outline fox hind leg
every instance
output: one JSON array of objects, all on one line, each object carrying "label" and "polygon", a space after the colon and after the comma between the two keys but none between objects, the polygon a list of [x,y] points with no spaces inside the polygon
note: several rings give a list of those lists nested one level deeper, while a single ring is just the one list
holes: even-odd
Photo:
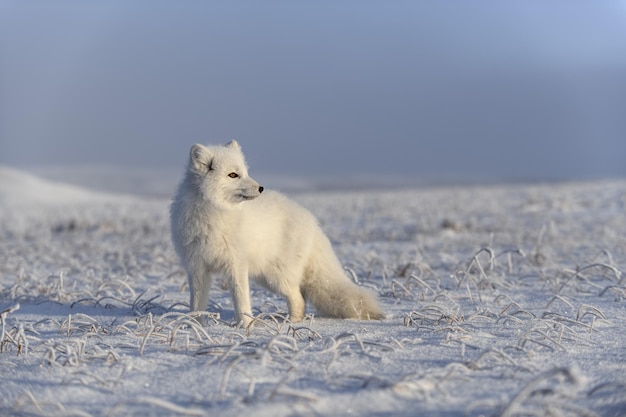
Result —
[{"label": "fox hind leg", "polygon": [[285,295],[287,299],[288,306],[289,312],[289,318],[291,322],[299,322],[303,320],[305,313],[305,300],[301,291],[299,287],[291,288],[289,290]]},{"label": "fox hind leg", "polygon": [[295,263],[291,264],[287,263],[283,259],[272,264],[273,268],[269,269],[263,279],[262,284],[273,292],[286,297],[289,311],[289,318],[291,322],[299,322],[304,318],[305,312],[305,301],[301,286],[301,282],[305,272],[302,263]]}]

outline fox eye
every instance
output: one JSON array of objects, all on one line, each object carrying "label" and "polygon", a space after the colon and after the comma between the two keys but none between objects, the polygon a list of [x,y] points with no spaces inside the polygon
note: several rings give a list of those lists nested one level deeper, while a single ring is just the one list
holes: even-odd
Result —
[{"label": "fox eye", "polygon": [[239,178],[239,175],[237,173],[233,172],[231,172],[231,173],[227,175],[231,178]]}]

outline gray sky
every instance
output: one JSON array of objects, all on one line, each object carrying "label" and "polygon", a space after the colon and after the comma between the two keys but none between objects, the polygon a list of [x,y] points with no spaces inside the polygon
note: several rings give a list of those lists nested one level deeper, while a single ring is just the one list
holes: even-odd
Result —
[{"label": "gray sky", "polygon": [[302,176],[397,175],[413,178],[561,179],[626,176],[626,5],[624,1],[327,1],[206,2],[202,1],[0,1],[0,165],[105,165],[173,168],[184,164],[192,143],[218,143],[237,137],[254,171]]}]

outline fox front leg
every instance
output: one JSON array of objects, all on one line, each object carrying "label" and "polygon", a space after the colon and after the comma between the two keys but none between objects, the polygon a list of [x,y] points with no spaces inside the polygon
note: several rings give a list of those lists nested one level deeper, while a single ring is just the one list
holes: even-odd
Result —
[{"label": "fox front leg", "polygon": [[206,310],[208,301],[208,295],[212,280],[212,276],[205,264],[201,262],[197,262],[195,263],[190,263],[187,268],[188,282],[190,289],[190,308],[191,312],[200,312]]},{"label": "fox front leg", "polygon": [[233,273],[230,283],[231,295],[232,295],[235,312],[235,319],[238,325],[243,325],[243,327],[248,327],[253,319],[251,307],[249,279],[247,269],[241,268]]}]

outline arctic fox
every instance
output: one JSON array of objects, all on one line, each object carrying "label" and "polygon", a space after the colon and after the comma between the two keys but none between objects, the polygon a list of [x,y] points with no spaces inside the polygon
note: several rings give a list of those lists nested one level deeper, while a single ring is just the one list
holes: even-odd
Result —
[{"label": "arctic fox", "polygon": [[230,285],[237,323],[248,326],[252,320],[249,281],[249,276],[268,289],[287,298],[290,321],[301,321],[305,314],[305,299],[311,302],[320,314],[330,317],[364,319],[384,319],[384,314],[374,296],[351,281],[344,272],[328,240],[311,213],[277,192],[267,191],[248,175],[244,156],[238,143],[234,140],[223,146],[192,145],[187,168],[170,208],[172,240],[177,253],[186,270],[190,289],[190,311],[202,311],[206,309],[213,274],[222,273]]}]

